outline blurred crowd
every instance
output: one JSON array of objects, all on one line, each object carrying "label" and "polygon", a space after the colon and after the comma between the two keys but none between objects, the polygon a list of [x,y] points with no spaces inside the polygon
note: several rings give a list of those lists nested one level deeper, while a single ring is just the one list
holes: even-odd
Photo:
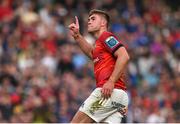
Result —
[{"label": "blurred crowd", "polygon": [[180,122],[180,29],[180,9],[176,0],[96,0],[4,0],[0,0],[0,123],[14,122],[31,122],[35,123],[40,122],[45,122],[68,123],[84,100],[88,97],[95,87],[95,83],[93,71],[93,64],[82,52],[68,31],[67,26],[74,21],[74,16],[77,15],[80,21],[81,32],[91,45],[95,40],[91,35],[87,33],[86,27],[89,11],[94,8],[100,8],[109,12],[111,17],[110,31],[117,35],[127,48],[131,58],[127,68],[127,90],[130,100],[128,114],[124,117],[123,122],[144,122],[159,123],[168,122]]}]

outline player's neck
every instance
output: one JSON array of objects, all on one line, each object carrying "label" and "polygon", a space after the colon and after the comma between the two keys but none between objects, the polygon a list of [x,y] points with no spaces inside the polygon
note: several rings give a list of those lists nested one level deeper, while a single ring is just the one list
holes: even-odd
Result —
[{"label": "player's neck", "polygon": [[94,33],[95,38],[99,38],[103,32],[107,31],[107,29],[105,28],[102,29]]}]

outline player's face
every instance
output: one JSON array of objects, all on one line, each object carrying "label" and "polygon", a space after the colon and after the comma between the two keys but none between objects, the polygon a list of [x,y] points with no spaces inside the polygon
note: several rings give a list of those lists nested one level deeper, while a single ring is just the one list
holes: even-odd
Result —
[{"label": "player's face", "polygon": [[91,33],[98,31],[99,31],[101,26],[102,20],[101,16],[100,16],[97,14],[92,14],[88,19],[88,32]]}]

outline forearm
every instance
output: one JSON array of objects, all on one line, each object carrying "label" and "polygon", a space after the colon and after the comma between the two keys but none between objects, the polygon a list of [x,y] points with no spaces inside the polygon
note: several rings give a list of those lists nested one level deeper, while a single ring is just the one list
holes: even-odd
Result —
[{"label": "forearm", "polygon": [[81,49],[88,57],[92,59],[92,54],[93,46],[89,44],[81,34],[77,34],[79,35],[75,35],[77,36],[73,38],[77,41],[77,42]]}]

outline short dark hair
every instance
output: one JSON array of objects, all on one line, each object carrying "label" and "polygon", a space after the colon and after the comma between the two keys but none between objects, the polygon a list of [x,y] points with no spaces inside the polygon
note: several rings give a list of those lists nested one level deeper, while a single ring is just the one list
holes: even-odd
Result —
[{"label": "short dark hair", "polygon": [[106,19],[107,23],[107,27],[109,27],[110,20],[110,16],[109,15],[106,11],[95,9],[91,10],[89,13],[89,17],[93,14],[100,14],[101,15]]}]

